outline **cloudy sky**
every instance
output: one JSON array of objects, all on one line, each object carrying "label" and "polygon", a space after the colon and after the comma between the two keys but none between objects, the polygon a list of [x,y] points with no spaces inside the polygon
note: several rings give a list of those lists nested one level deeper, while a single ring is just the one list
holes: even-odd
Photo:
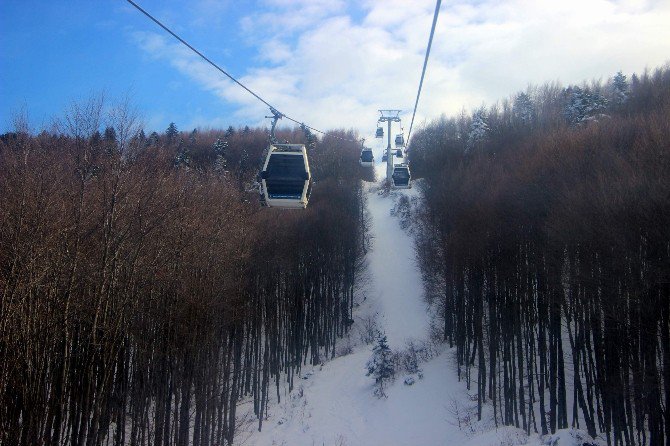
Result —
[{"label": "cloudy sky", "polygon": [[[138,0],[138,3],[284,113],[320,129],[356,128],[365,136],[373,133],[379,108],[401,108],[408,128],[435,5],[434,0],[190,0]],[[204,63],[123,0],[72,0],[68,1],[0,0],[0,132],[11,129],[12,114],[25,108],[35,129],[48,126],[52,117],[60,115],[70,103],[103,91],[109,103],[129,94],[149,130],[164,130],[172,120],[181,129],[262,124],[266,107]],[[443,0],[417,117],[417,122],[495,102],[531,85],[557,80],[563,84],[610,77],[620,69],[627,75],[670,62],[670,0],[553,0],[465,1]]]}]

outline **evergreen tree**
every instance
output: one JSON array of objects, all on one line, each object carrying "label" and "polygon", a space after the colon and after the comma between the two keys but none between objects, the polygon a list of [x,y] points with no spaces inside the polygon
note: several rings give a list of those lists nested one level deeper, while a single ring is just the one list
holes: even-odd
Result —
[{"label": "evergreen tree", "polygon": [[384,390],[388,380],[392,378],[395,372],[392,357],[392,352],[387,343],[386,335],[382,335],[373,349],[372,357],[369,359],[366,366],[367,370],[366,376],[372,376],[375,380],[375,395],[379,397],[386,397]]},{"label": "evergreen tree", "polygon": [[214,151],[216,156],[215,163],[215,170],[219,172],[224,172],[227,166],[226,154],[228,146],[228,142],[218,138],[215,142],[213,146]]},{"label": "evergreen tree", "polygon": [[533,104],[530,97],[527,93],[522,92],[517,95],[514,101],[513,109],[514,117],[524,125],[528,125],[532,123],[533,119],[535,113]]},{"label": "evergreen tree", "polygon": [[180,138],[180,142],[179,142],[177,154],[174,163],[175,167],[179,167],[182,165],[188,168],[190,165],[190,156],[188,148],[184,143],[183,138]]},{"label": "evergreen tree", "polygon": [[174,122],[171,122],[165,132],[167,139],[168,143],[173,143],[176,138],[179,132]]},{"label": "evergreen tree", "polygon": [[102,137],[99,131],[96,130],[93,134],[90,139],[90,145],[93,147],[98,147],[102,141]]},{"label": "evergreen tree", "polygon": [[227,138],[232,136],[235,134],[235,130],[232,125],[231,126],[230,125],[223,136]]},{"label": "evergreen tree", "polygon": [[239,163],[238,174],[241,178],[249,167],[249,163],[248,158],[249,158],[247,148],[243,148],[240,157]]},{"label": "evergreen tree", "polygon": [[189,145],[194,146],[196,142],[197,133],[197,129],[193,129],[189,136]]},{"label": "evergreen tree", "polygon": [[598,92],[590,92],[589,90],[578,87],[570,87],[565,92],[568,98],[566,106],[564,111],[564,115],[570,124],[580,124],[590,119],[604,109],[607,102],[605,98]]},{"label": "evergreen tree", "polygon": [[486,121],[486,114],[484,109],[480,107],[473,115],[468,134],[467,146],[466,147],[466,152],[470,151],[476,147],[480,146],[485,140],[489,131],[489,127]]},{"label": "evergreen tree", "polygon": [[145,133],[143,129],[140,129],[131,139],[131,145],[134,149],[147,147],[148,143]]},{"label": "evergreen tree", "polygon": [[147,146],[158,146],[160,142],[160,137],[157,132],[153,131],[150,135],[147,141]]},{"label": "evergreen tree", "polygon": [[244,129],[243,130],[243,134],[247,135],[247,134],[251,133],[251,130],[248,125],[245,125]]},{"label": "evergreen tree", "polygon": [[301,124],[301,128],[303,131],[305,135],[306,141],[306,145],[307,147],[312,149],[315,147],[316,143],[316,139],[310,129],[308,128],[303,124]]},{"label": "evergreen tree", "polygon": [[115,128],[107,126],[105,130],[103,138],[105,150],[106,155],[111,155],[116,149],[117,138]]},{"label": "evergreen tree", "polygon": [[611,84],[612,99],[615,105],[619,106],[625,103],[628,98],[629,91],[629,87],[628,82],[625,75],[620,71],[613,77]]},{"label": "evergreen tree", "polygon": [[116,142],[117,138],[116,136],[116,132],[114,128],[107,126],[104,132],[104,138],[105,142]]}]

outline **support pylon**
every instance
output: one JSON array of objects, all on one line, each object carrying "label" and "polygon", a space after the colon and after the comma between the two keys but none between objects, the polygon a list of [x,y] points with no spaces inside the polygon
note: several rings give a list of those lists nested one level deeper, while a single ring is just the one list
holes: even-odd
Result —
[{"label": "support pylon", "polygon": [[402,110],[379,110],[381,116],[378,120],[378,122],[388,122],[388,129],[387,133],[388,139],[388,143],[386,151],[387,153],[387,167],[386,178],[390,183],[393,172],[393,158],[391,146],[391,126],[392,122],[401,122],[399,115]]}]

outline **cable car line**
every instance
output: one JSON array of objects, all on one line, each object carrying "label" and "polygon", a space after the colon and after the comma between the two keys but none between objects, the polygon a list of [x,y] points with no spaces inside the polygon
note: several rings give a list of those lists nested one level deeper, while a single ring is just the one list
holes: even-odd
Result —
[{"label": "cable car line", "polygon": [[[191,50],[216,69],[256,98],[265,105],[269,107],[274,116],[277,113],[288,120],[294,122],[302,127],[321,134],[326,135],[326,132],[307,125],[285,114],[280,112],[273,106],[259,95],[246,86],[231,75],[178,35],[132,0],[125,0],[151,20]],[[331,133],[329,136],[345,141],[358,142],[361,141],[340,137]]]},{"label": "cable car line", "polygon": [[407,143],[409,144],[413,124],[415,116],[424,79],[428,60],[431,48],[437,21],[441,4],[441,0],[437,0],[430,34],[425,56],[422,72],[419,85],[414,108],[411,121],[407,139]]}]

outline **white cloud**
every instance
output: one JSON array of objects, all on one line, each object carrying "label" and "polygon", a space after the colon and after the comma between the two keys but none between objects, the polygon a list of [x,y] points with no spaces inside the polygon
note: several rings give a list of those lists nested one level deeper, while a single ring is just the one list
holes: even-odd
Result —
[{"label": "white cloud", "polygon": [[[664,64],[670,56],[670,3],[639,0],[566,0],[561,2],[520,0],[471,2],[460,1],[443,2],[416,122],[437,117],[443,113],[456,114],[464,107],[471,109],[485,102],[489,104],[533,84],[559,80],[565,84],[610,76],[619,70],[629,73]],[[384,2],[366,0],[355,5],[363,10],[365,16],[356,19],[347,12],[355,6],[327,0],[265,0],[268,11],[244,17],[240,25],[258,52],[249,57],[246,73],[239,79],[282,111],[317,128],[356,128],[371,137],[379,108],[401,108],[408,128],[434,8],[433,0],[389,0]],[[147,52],[170,61],[175,67],[226,101],[238,105],[237,117],[256,124],[266,112],[265,107],[240,88],[178,46],[154,34],[137,34],[138,44]]]}]

